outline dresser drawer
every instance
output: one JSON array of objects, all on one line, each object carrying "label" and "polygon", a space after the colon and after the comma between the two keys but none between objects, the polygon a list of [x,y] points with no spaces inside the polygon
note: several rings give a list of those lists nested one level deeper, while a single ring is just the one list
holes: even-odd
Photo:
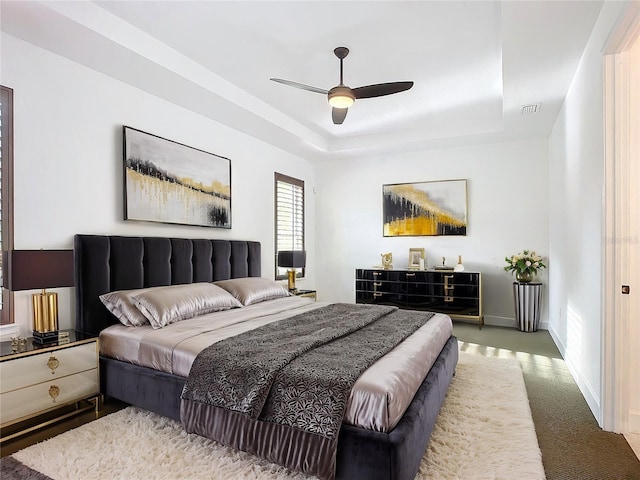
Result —
[{"label": "dresser drawer", "polygon": [[41,413],[95,395],[99,394],[99,385],[98,370],[94,365],[93,369],[60,378],[48,378],[46,382],[17,389],[5,393],[5,390],[0,396],[0,424],[5,424],[31,415],[35,412]]},{"label": "dresser drawer", "polygon": [[39,354],[35,354],[0,363],[0,391],[4,394],[19,389],[37,384],[54,380],[88,370],[97,368],[98,360],[97,343],[93,342],[73,346]]},{"label": "dresser drawer", "polygon": [[402,271],[386,270],[379,270],[357,269],[356,272],[356,279],[363,280],[378,281],[393,282],[404,281],[406,277],[406,272]]}]

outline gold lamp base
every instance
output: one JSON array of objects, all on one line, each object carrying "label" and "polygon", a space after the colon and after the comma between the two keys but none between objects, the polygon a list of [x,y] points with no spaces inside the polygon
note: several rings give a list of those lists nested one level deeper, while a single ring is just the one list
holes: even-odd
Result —
[{"label": "gold lamp base", "polygon": [[287,271],[288,275],[288,287],[289,291],[296,291],[295,281],[296,277],[296,270],[294,269],[290,269]]},{"label": "gold lamp base", "polygon": [[58,327],[58,297],[57,293],[51,293],[47,292],[43,289],[41,293],[32,295],[33,313],[33,325],[34,337],[36,333],[52,335],[57,335]]}]

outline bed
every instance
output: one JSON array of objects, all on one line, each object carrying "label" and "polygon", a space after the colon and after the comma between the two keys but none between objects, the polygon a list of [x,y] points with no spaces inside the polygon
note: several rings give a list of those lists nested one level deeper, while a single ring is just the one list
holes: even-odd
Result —
[{"label": "bed", "polygon": [[[259,243],[249,241],[89,235],[75,235],[76,312],[76,330],[87,335],[97,335],[119,322],[104,306],[98,296],[110,292],[168,285],[177,285],[261,276],[261,252]],[[339,432],[336,465],[336,479],[413,479],[416,473],[457,363],[458,351],[456,338],[450,335],[437,355],[429,371],[397,424],[388,432],[374,430],[344,423]],[[187,380],[184,375],[155,369],[101,353],[101,392],[108,398],[114,398],[180,421],[181,396]]]}]

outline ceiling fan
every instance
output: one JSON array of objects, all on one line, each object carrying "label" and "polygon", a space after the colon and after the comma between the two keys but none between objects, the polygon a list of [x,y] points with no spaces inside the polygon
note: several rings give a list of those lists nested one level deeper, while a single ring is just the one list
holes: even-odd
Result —
[{"label": "ceiling fan", "polygon": [[327,95],[329,103],[332,107],[332,119],[334,124],[342,124],[347,114],[348,108],[358,99],[369,98],[383,96],[401,92],[410,89],[413,85],[413,81],[383,83],[363,86],[353,89],[343,84],[343,60],[349,54],[349,49],[345,47],[338,47],[334,49],[334,53],[340,61],[340,84],[328,90],[327,90],[291,81],[277,78],[271,78],[270,80],[293,87],[313,92]]}]

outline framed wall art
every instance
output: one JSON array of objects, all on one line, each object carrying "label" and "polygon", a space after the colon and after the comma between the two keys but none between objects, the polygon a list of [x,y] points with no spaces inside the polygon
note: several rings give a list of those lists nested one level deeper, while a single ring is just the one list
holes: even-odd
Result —
[{"label": "framed wall art", "polygon": [[176,224],[226,228],[231,229],[231,163],[229,159],[197,149],[129,127],[123,126],[124,146],[124,220],[137,220]]},{"label": "framed wall art", "polygon": [[383,233],[384,237],[409,236],[466,235],[467,223],[467,180],[448,180],[446,181],[432,181],[426,182],[383,185]]}]

